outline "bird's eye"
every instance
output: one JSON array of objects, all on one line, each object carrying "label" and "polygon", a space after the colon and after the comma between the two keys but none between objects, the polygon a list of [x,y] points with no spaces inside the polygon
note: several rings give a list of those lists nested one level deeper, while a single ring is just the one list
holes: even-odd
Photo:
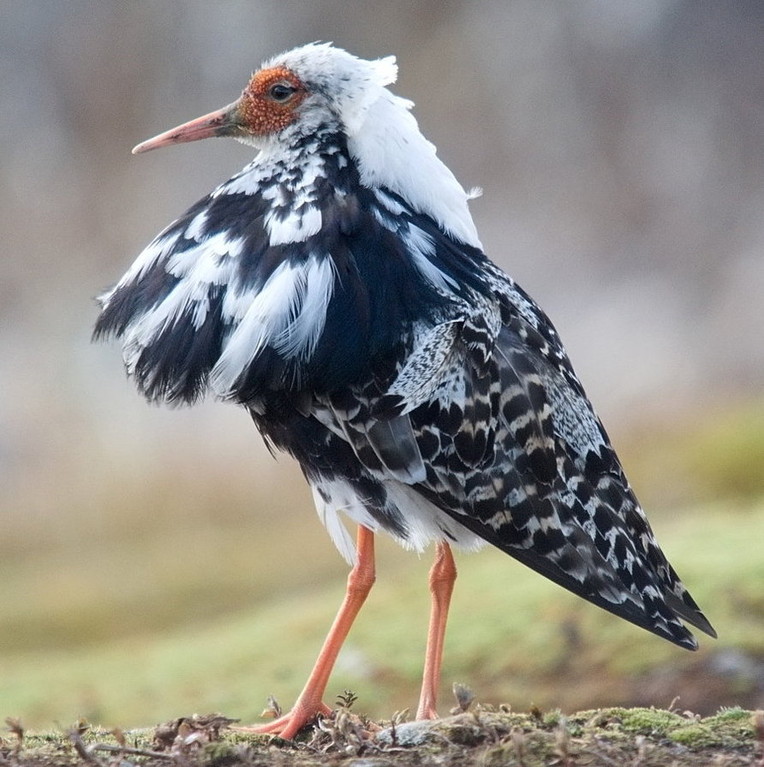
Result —
[{"label": "bird's eye", "polygon": [[268,89],[268,96],[272,99],[277,102],[283,103],[289,100],[296,90],[295,86],[285,83],[276,83]]}]

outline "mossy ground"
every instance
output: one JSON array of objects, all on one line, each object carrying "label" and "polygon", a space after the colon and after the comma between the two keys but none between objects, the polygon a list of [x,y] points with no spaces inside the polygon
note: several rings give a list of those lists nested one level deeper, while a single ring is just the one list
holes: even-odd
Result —
[{"label": "mossy ground", "polygon": [[719,767],[750,767],[764,760],[764,713],[729,708],[707,718],[665,710],[612,708],[584,711],[565,716],[558,711],[521,713],[477,707],[435,722],[406,724],[372,723],[341,709],[321,727],[306,728],[296,742],[232,732],[223,717],[197,717],[171,722],[154,730],[109,731],[76,727],[64,733],[11,733],[0,745],[0,762],[15,767],[66,767],[87,764],[103,767],[155,766],[173,764],[207,767],[316,767],[330,764],[351,767],[451,767],[475,765],[482,767],[612,767],[697,767],[704,764]]}]

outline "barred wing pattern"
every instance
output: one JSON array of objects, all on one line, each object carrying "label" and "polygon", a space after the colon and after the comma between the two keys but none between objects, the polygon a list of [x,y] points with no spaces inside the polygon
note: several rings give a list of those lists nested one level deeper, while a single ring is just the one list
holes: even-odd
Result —
[{"label": "barred wing pattern", "polygon": [[[409,529],[419,495],[455,522],[559,584],[599,606],[680,645],[695,649],[697,643],[679,618],[712,635],[713,630],[663,555],[604,431],[582,389],[549,320],[513,282],[494,267],[490,269],[499,322],[490,323],[490,311],[448,322],[429,334],[442,339],[439,350],[428,349],[433,368],[412,379],[409,396],[396,377],[388,392],[353,391],[351,411],[337,398],[325,402],[335,421],[321,415],[334,434],[328,442],[347,441],[364,468],[356,481],[343,485],[345,493],[334,505],[347,510],[359,505],[405,543],[416,534]],[[333,468],[328,474],[308,476],[326,502],[338,486]],[[462,534],[440,520],[440,530],[447,539],[463,542]],[[429,391],[416,390],[425,380]],[[401,482],[411,486],[403,492]]]}]

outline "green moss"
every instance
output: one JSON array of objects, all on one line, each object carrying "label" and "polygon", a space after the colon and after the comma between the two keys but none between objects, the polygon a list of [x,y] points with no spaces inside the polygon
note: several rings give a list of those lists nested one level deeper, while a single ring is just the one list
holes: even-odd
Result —
[{"label": "green moss", "polygon": [[713,747],[738,748],[753,741],[754,735],[751,713],[740,708],[727,709],[707,718],[683,715],[670,711],[651,708],[611,708],[597,711],[582,712],[574,716],[575,720],[590,727],[599,727],[611,734],[620,731],[630,736],[639,735],[655,739],[665,739],[695,750],[701,750]]},{"label": "green moss", "polygon": [[228,767],[228,765],[236,764],[240,759],[241,750],[233,744],[226,741],[218,741],[204,745],[202,756],[202,762],[209,767]]},{"label": "green moss", "polygon": [[623,729],[631,733],[653,736],[665,736],[674,728],[682,722],[682,717],[670,711],[647,708],[613,710],[619,718]]},{"label": "green moss", "polygon": [[744,743],[752,741],[754,736],[751,713],[738,708],[723,711],[714,716],[687,723],[678,727],[669,734],[670,739],[682,744],[696,749],[716,746],[737,747]]},{"label": "green moss", "polygon": [[707,718],[707,721],[720,726],[731,725],[743,727],[749,727],[751,720],[751,713],[740,707],[731,707],[727,708],[723,708],[715,715]]},{"label": "green moss", "polygon": [[718,737],[709,727],[697,723],[695,724],[689,724],[677,729],[668,734],[671,740],[691,748],[697,749],[720,745],[725,745],[723,739]]},{"label": "green moss", "polygon": [[551,728],[558,726],[563,718],[563,713],[558,709],[556,709],[542,714],[541,722],[544,727]]}]

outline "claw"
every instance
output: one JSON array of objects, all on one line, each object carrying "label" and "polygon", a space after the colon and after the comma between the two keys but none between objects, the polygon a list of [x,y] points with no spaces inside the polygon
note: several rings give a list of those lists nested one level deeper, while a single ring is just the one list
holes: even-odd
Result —
[{"label": "claw", "polygon": [[328,716],[331,712],[331,708],[324,703],[314,704],[302,703],[298,701],[289,712],[274,720],[265,724],[248,726],[239,726],[232,728],[239,732],[259,734],[266,734],[277,735],[286,740],[291,740],[306,726],[312,722],[320,715]]}]

